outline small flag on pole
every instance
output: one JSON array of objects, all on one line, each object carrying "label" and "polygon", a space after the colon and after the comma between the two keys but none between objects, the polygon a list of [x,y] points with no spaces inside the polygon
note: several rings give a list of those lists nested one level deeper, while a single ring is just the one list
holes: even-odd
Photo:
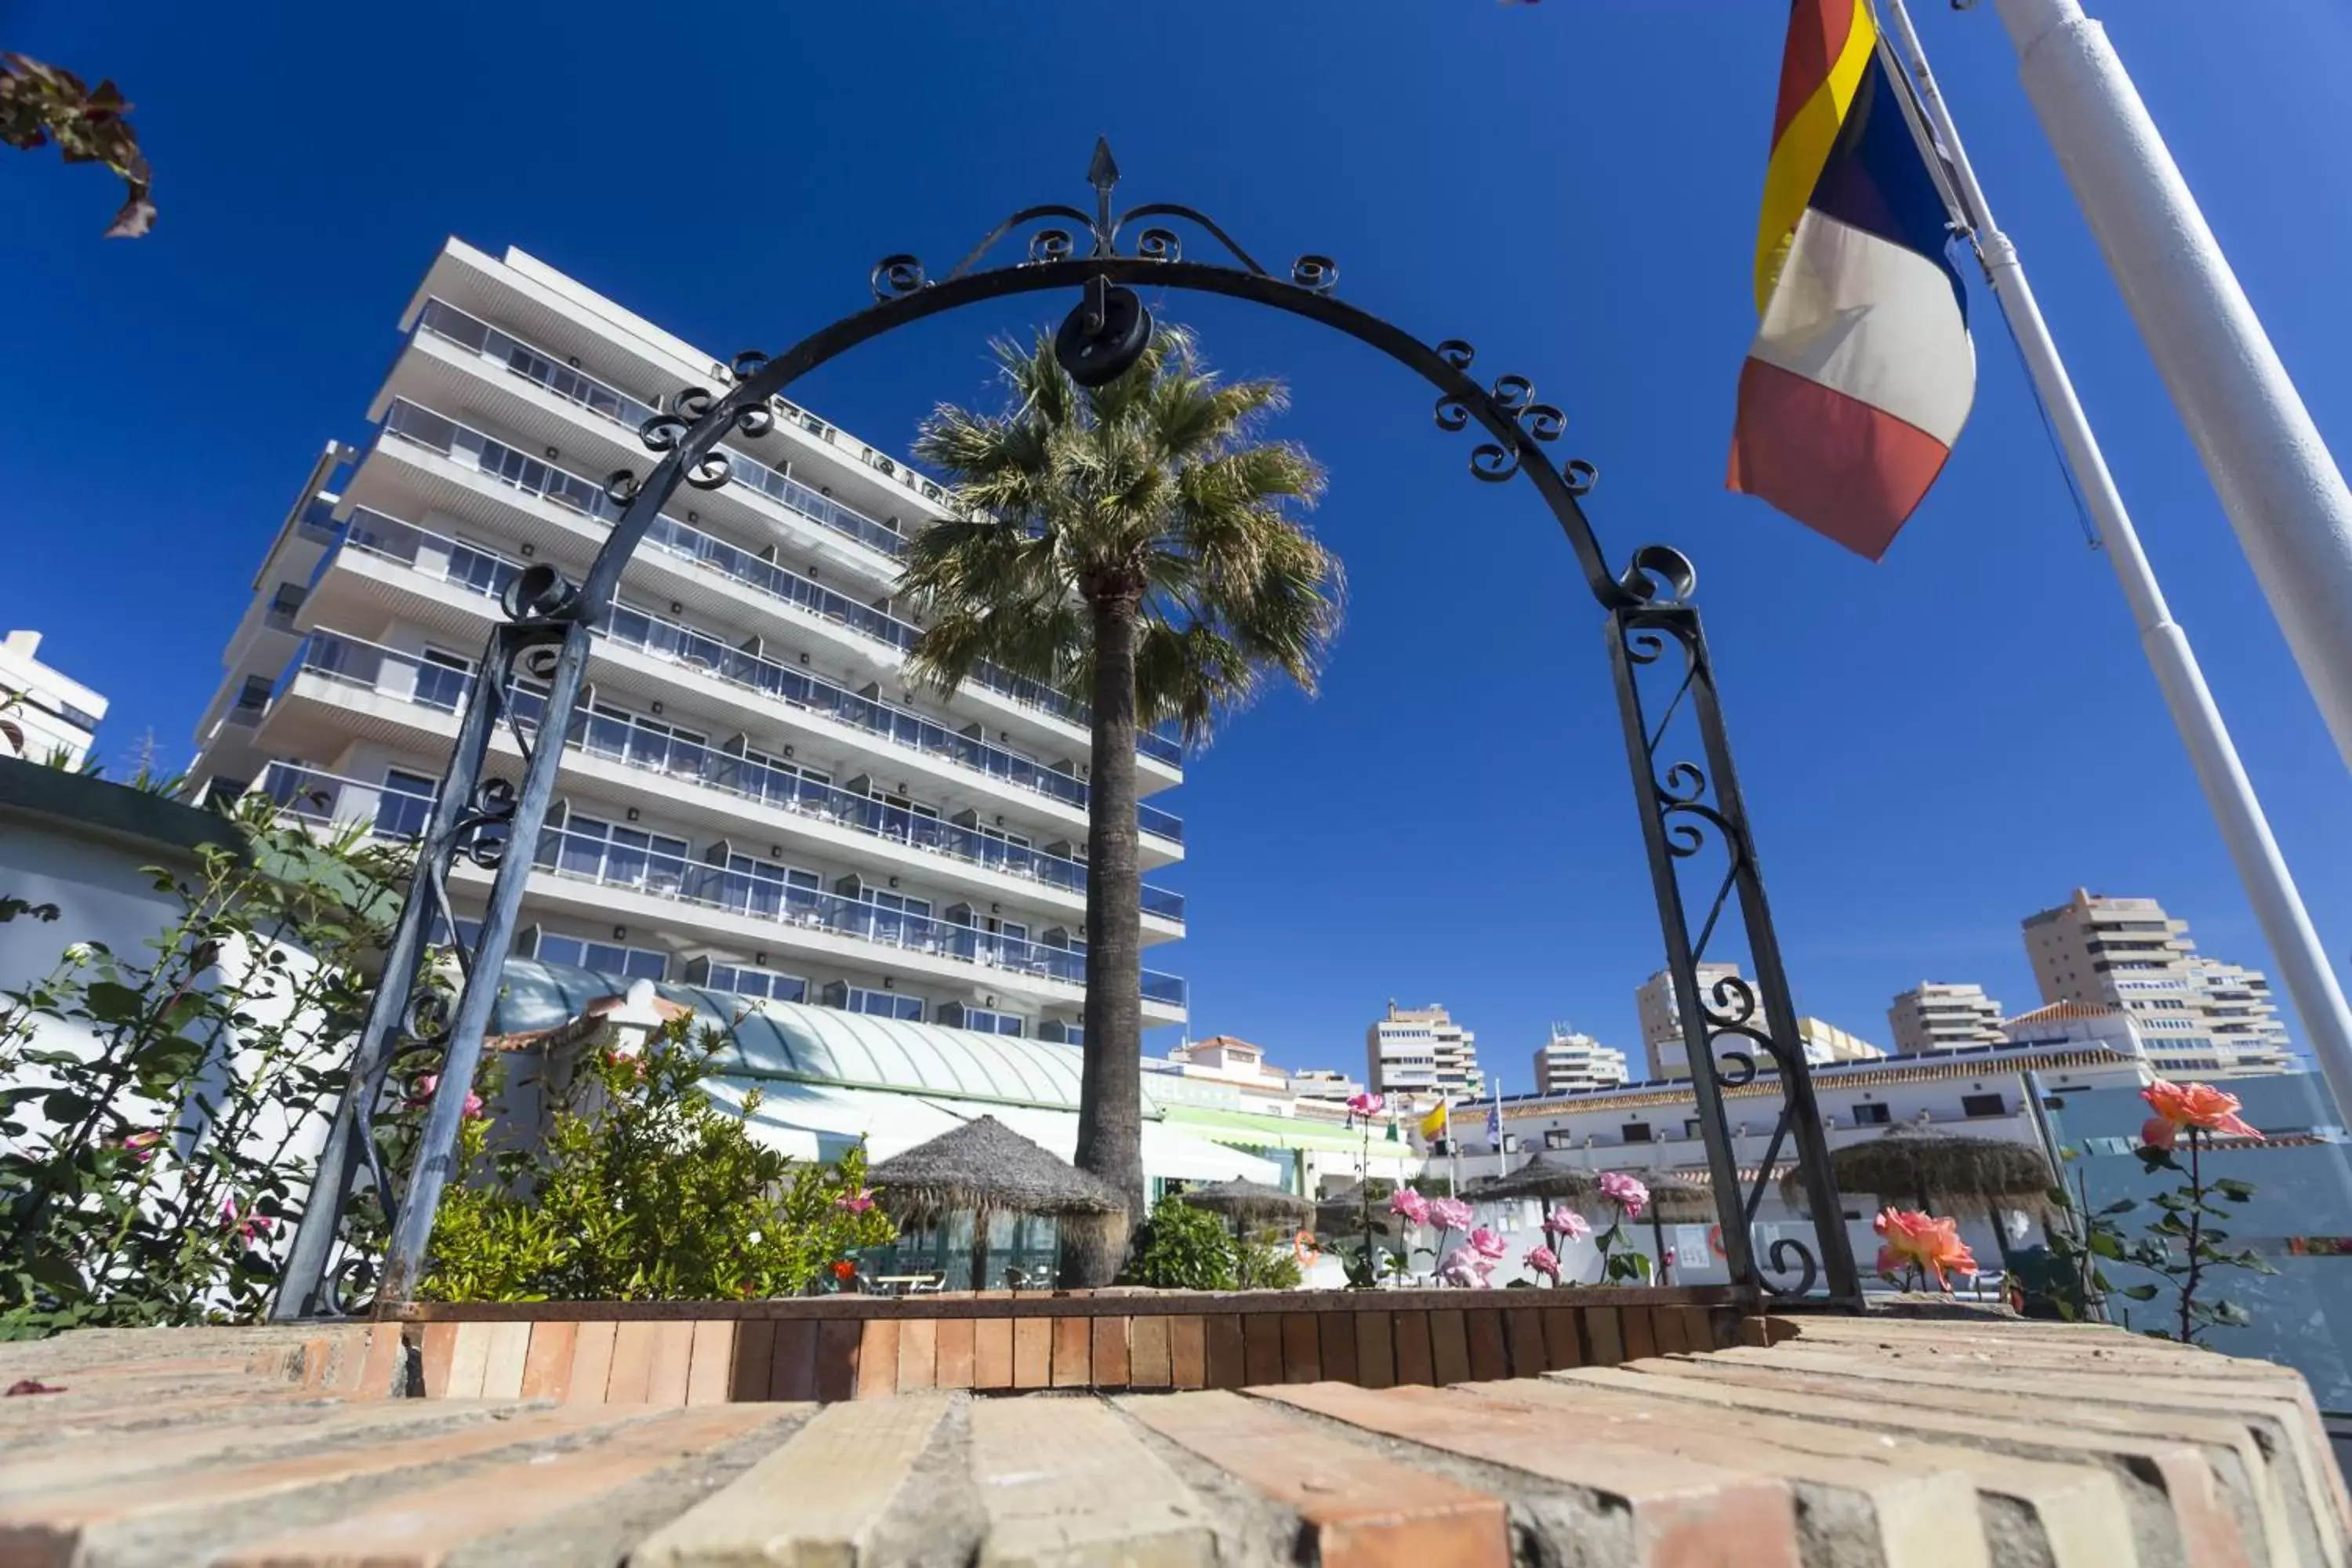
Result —
[{"label": "small flag on pole", "polygon": [[1450,1105],[1442,1098],[1422,1119],[1419,1124],[1420,1134],[1426,1142],[1447,1135],[1450,1126]]},{"label": "small flag on pole", "polygon": [[1486,1132],[1490,1147],[1499,1149],[1501,1138],[1501,1126],[1498,1102],[1489,1108],[1486,1124]]},{"label": "small flag on pole", "polygon": [[1975,370],[1960,275],[1945,256],[1950,216],[1882,52],[1870,0],[1793,0],[1759,224],[1754,279],[1760,324],[1741,374],[1727,482],[1865,557],[1879,559],[1938,475],[1972,405]]}]

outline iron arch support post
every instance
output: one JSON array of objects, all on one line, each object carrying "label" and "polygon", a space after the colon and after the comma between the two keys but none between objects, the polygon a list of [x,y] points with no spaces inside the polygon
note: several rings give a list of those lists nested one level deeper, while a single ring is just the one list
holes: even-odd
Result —
[{"label": "iron arch support post", "polygon": [[[341,1311],[349,1305],[333,1288],[334,1260],[348,1207],[363,1174],[374,1183],[387,1218],[394,1206],[374,1143],[373,1119],[395,1058],[407,1047],[431,1048],[444,1043],[439,1011],[443,998],[423,981],[430,945],[446,906],[448,871],[475,826],[470,809],[479,792],[500,705],[478,675],[470,687],[447,773],[440,785],[367,1016],[361,1028],[288,1257],[285,1273],[269,1311],[274,1321]],[[500,626],[490,634],[480,669],[492,669],[509,628]]]},{"label": "iron arch support post", "polygon": [[[756,438],[772,426],[786,389],[845,352],[900,327],[982,301],[1113,284],[1205,293],[1265,305],[1341,331],[1418,374],[1435,390],[1434,420],[1443,431],[1483,431],[1468,466],[1483,482],[1526,478],[1553,516],[1609,623],[1612,664],[1677,1002],[1684,1016],[1732,1283],[1748,1291],[1801,1294],[1824,1272],[1832,1300],[1858,1304],[1859,1289],[1811,1084],[1694,607],[1691,563],[1669,546],[1644,545],[1614,574],[1580,503],[1598,476],[1579,459],[1555,465],[1544,448],[1564,432],[1568,417],[1521,375],[1473,379],[1474,348],[1455,339],[1431,345],[1334,295],[1339,268],[1326,257],[1299,257],[1286,279],[1271,274],[1200,212],[1167,203],[1111,211],[1118,169],[1099,144],[1090,174],[1097,212],[1056,204],[1024,208],[937,281],[910,256],[888,256],[873,269],[875,304],[835,321],[774,358],[747,353],[714,375],[724,390],[692,385],[675,392],[638,434],[656,460],[646,474],[614,473],[605,494],[623,510],[575,593],[540,567],[517,582],[476,681],[378,995],[363,1033],[274,1312],[290,1317],[332,1306],[326,1268],[344,1205],[362,1163],[388,1194],[370,1125],[394,1058],[415,1050],[440,1053],[441,1072],[399,1206],[380,1295],[409,1300],[423,1275],[436,1207],[453,1170],[458,1130],[575,710],[593,635],[607,621],[624,569],[657,516],[683,485],[711,489],[730,482],[729,436]],[[1785,1100],[1765,1172],[1743,1201],[1713,1043],[1729,1035],[1747,1038],[1774,1060]],[[454,928],[446,876],[460,853],[496,871],[485,920],[473,942],[459,944],[462,973],[453,1004],[419,1023],[425,948],[439,925]],[[1748,1222],[1789,1133],[1820,1224],[1820,1256],[1784,1237],[1759,1268]],[[1759,979],[1702,995],[1696,977],[1724,907],[1734,896]],[[1692,930],[1682,889],[1682,865],[1710,826],[1730,853],[1731,869],[1699,930]],[[1688,677],[1654,728],[1636,676],[1672,643],[1683,651]],[[1660,773],[1655,757],[1666,722],[1687,699],[1700,729],[1704,764],[1679,761]],[[1148,226],[1121,252],[1122,226],[1154,216],[1196,226],[1232,258],[1232,264],[1185,259],[1176,233]],[[527,761],[520,790],[482,776],[490,738],[503,715]],[[530,659],[546,689],[530,719],[539,742],[526,741],[510,678]],[[1028,233],[1025,259],[983,269],[979,263],[1017,229],[1068,223]],[[1770,1279],[1802,1268],[1794,1287]]]},{"label": "iron arch support post", "polygon": [[[1832,1302],[1859,1307],[1861,1289],[1806,1058],[1722,717],[1711,661],[1696,607],[1677,604],[1615,609],[1607,621],[1609,653],[1683,1039],[1730,1279],[1774,1295],[1806,1296],[1822,1280]],[[1818,1252],[1788,1237],[1776,1241],[1760,1262],[1755,1255],[1752,1219],[1790,1133],[1814,1221]],[[1781,1098],[1778,1121],[1752,1185],[1743,1178],[1725,1092],[1758,1079],[1760,1053],[1774,1070]],[[1752,981],[1731,974],[1703,986],[1698,969],[1734,910],[1756,973]],[[1711,848],[1724,867],[1696,923],[1685,891],[1686,872]],[[1671,750],[1675,720],[1686,710],[1704,761],[1693,761]],[[1655,666],[1674,687],[1662,705],[1645,701],[1641,673]]]}]

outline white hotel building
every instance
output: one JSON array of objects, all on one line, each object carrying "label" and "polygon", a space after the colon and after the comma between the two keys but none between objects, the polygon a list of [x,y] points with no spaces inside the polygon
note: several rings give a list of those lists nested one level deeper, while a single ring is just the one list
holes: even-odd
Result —
[{"label": "white hotel building", "polygon": [[[732,441],[733,477],[713,491],[683,487],[628,566],[610,624],[601,630],[521,913],[516,952],[606,973],[992,1032],[1075,1041],[1083,1001],[1088,729],[1080,706],[1001,673],[981,675],[948,700],[912,686],[904,669],[921,612],[895,595],[907,538],[940,514],[939,487],[810,412],[782,403],[772,432]],[[401,317],[404,341],[367,414],[376,428],[362,448],[330,447],[269,547],[199,733],[198,784],[259,789],[305,813],[408,835],[422,826],[503,586],[525,562],[548,563],[578,583],[619,512],[603,489],[614,471],[653,467],[636,429],[667,393],[725,381],[724,365],[517,250],[499,258],[451,239]],[[1146,947],[1183,935],[1183,900],[1150,880],[1184,854],[1179,820],[1149,803],[1141,808]],[[1145,953],[1146,1026],[1186,1020],[1185,985]],[[1181,782],[1181,753],[1168,739],[1145,735],[1139,773],[1147,796]],[[462,862],[452,887],[461,918],[478,910],[489,877]],[[520,753],[501,735],[489,771],[517,778]]]}]

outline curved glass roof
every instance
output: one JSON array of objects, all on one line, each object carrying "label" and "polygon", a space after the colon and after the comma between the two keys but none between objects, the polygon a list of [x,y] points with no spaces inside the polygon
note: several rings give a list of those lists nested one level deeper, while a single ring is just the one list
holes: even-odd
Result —
[{"label": "curved glass roof", "polygon": [[[1079,1099],[1082,1051],[1075,1046],[878,1017],[835,1009],[761,1000],[681,985],[660,984],[656,991],[728,1035],[731,1048],[721,1059],[722,1071],[746,1076],[772,1075],[1076,1109]],[[498,1034],[549,1029],[572,1020],[597,997],[626,993],[630,977],[514,957],[507,962],[491,1027]]]}]

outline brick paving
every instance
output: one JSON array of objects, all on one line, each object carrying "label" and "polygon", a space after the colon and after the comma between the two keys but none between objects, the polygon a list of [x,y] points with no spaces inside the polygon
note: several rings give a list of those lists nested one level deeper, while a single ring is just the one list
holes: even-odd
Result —
[{"label": "brick paving", "polygon": [[[1409,1322],[1391,1337],[1345,1321],[1268,1320],[1269,1343],[1139,1331],[1120,1341],[1022,1343],[894,1325],[887,1352],[908,1391],[819,1386],[820,1363],[782,1393],[773,1333],[711,1336],[685,1324],[592,1325],[542,1340],[510,1328],[462,1338],[434,1323],[411,1328],[415,1348],[365,1327],[95,1332],[0,1348],[0,1387],[28,1379],[62,1392],[0,1398],[0,1566],[570,1564],[1272,1564],[1381,1568],[1526,1563],[1595,1568],[2352,1568],[2352,1510],[2306,1386],[2290,1371],[2099,1330],[1996,1320],[1756,1319],[1741,1349],[1584,1345],[1580,1363],[1518,1377],[1547,1342],[1540,1319]],[[1283,1379],[1230,1390],[1164,1391],[1177,1363],[1230,1356]],[[1006,1394],[925,1385],[992,1356],[1006,1363]],[[1394,1387],[1346,1382],[1361,1349],[1396,1342]],[[1122,1389],[1055,1388],[1081,1347],[1096,1370],[1127,1368]],[[601,1368],[594,1399],[570,1386],[583,1367]],[[394,1397],[435,1384],[444,1397]]]}]

